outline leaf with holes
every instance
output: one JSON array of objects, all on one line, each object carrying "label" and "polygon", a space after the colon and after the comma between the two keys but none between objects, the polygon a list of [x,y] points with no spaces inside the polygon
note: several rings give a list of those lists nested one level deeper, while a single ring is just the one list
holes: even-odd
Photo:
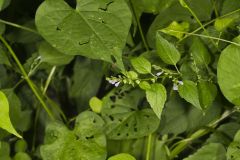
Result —
[{"label": "leaf with holes", "polygon": [[175,65],[179,61],[181,56],[179,52],[175,47],[174,45],[170,43],[165,39],[158,33],[156,35],[156,43],[157,53],[160,57],[166,64]]},{"label": "leaf with holes", "polygon": [[104,123],[102,119],[96,114],[90,111],[86,111],[78,115],[76,119],[74,130],[70,130],[62,124],[56,122],[48,125],[46,131],[45,140],[45,144],[41,146],[40,151],[43,160],[53,160],[57,159],[66,160],[75,160],[79,159],[84,160],[106,160],[106,139],[103,133],[103,129]]},{"label": "leaf with holes", "polygon": [[165,87],[161,84],[156,83],[151,85],[151,89],[146,90],[146,96],[147,100],[149,103],[154,112],[158,117],[160,120],[161,118],[162,110],[163,110],[165,102],[167,98],[167,95]]},{"label": "leaf with holes", "polygon": [[114,139],[118,140],[123,139],[130,139],[143,137],[152,133],[157,129],[159,124],[159,120],[151,109],[144,108],[140,102],[144,99],[144,92],[138,89],[130,90],[126,87],[125,88],[112,90],[108,95],[103,98],[102,116],[106,123],[106,127],[105,131],[109,139]]},{"label": "leaf with holes", "polygon": [[9,114],[9,103],[7,98],[5,94],[1,91],[0,92],[0,118],[1,116],[0,121],[0,128],[1,128],[16,136],[20,138],[22,138],[17,132],[14,128],[11,122]]},{"label": "leaf with holes", "polygon": [[48,0],[43,2],[37,10],[35,22],[38,30],[43,37],[54,47],[65,54],[72,55],[82,55],[87,57],[116,63],[119,68],[123,69],[124,67],[122,61],[122,50],[125,45],[131,23],[131,13],[127,5],[124,0],[77,0],[77,5],[75,9],[71,8],[67,3],[62,0]]}]

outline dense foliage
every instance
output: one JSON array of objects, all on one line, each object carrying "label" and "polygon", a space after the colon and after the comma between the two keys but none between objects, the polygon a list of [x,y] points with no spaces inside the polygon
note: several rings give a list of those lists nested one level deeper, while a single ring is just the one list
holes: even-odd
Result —
[{"label": "dense foliage", "polygon": [[60,0],[0,0],[0,160],[28,160],[32,159],[53,160],[202,160],[240,160],[240,4],[240,0]]}]

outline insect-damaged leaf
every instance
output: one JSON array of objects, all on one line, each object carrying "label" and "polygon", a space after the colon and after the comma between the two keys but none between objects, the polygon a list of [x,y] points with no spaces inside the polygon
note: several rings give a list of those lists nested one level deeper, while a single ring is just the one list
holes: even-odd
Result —
[{"label": "insect-damaged leaf", "polygon": [[0,118],[1,116],[0,121],[0,127],[9,132],[10,133],[14,134],[15,135],[20,138],[22,138],[17,132],[14,128],[11,122],[9,114],[9,105],[8,100],[4,93],[0,91]]},{"label": "insect-damaged leaf", "polygon": [[37,28],[41,35],[54,47],[65,54],[72,55],[81,55],[95,59],[99,59],[113,63],[116,63],[119,68],[123,69],[122,56],[122,50],[125,45],[131,23],[131,13],[127,5],[124,0],[77,0],[77,4],[76,9],[71,8],[67,3],[62,0],[45,0],[40,6],[37,11],[35,20]]},{"label": "insect-damaged leaf", "polygon": [[46,131],[45,139],[45,143],[40,149],[41,155],[44,160],[54,160],[58,159],[65,160],[79,160],[77,159],[86,160],[106,160],[106,139],[103,133],[103,127],[104,123],[102,119],[96,114],[90,111],[86,111],[78,115],[75,123],[75,127],[73,131],[69,130],[67,127],[62,124],[56,122],[48,125]]},{"label": "insect-damaged leaf", "polygon": [[[132,90],[126,87],[121,89],[115,89],[108,94],[108,95],[103,98],[103,102],[102,115],[106,123],[106,133],[109,139],[130,139],[143,137],[148,135],[153,132],[157,129],[159,124],[159,120],[151,109],[143,108],[142,104],[140,103],[144,96],[144,92],[138,89]],[[140,106],[137,105],[141,104]]]}]

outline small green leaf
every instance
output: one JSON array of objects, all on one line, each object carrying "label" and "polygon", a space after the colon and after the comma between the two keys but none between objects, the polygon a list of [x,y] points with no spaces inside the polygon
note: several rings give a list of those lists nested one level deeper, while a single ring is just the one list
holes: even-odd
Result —
[{"label": "small green leaf", "polygon": [[4,9],[10,4],[11,0],[1,0],[0,3],[0,11],[2,11]]},{"label": "small green leaf", "polygon": [[182,159],[185,160],[226,160],[226,151],[223,145],[219,143],[211,143],[209,144],[208,144],[199,149],[197,152],[192,155],[191,154],[188,158]]},{"label": "small green leaf", "polygon": [[160,120],[161,118],[162,110],[163,110],[165,102],[167,98],[166,90],[164,86],[162,84],[158,84],[156,83],[151,85],[151,89],[147,90],[146,91],[146,96],[147,100],[149,103],[154,112],[158,117]]},{"label": "small green leaf", "polygon": [[151,64],[148,60],[143,57],[139,57],[131,59],[131,63],[134,68],[138,73],[145,74],[151,73]]},{"label": "small green leaf", "polygon": [[109,160],[136,160],[132,155],[125,153],[121,153],[116,155],[110,157],[110,158],[107,159]]},{"label": "small green leaf", "polygon": [[179,85],[179,90],[178,88],[179,94],[182,98],[183,98],[188,102],[195,106],[196,107],[201,110],[202,109],[199,101],[198,91],[197,84],[194,83],[194,82],[186,80],[187,81],[183,81],[183,85]]},{"label": "small green leaf", "polygon": [[[188,32],[187,31],[189,30],[189,25],[190,27],[189,23],[184,21],[185,22],[178,23],[177,21],[173,21],[170,25],[169,23],[169,26],[161,30],[162,32],[173,36],[179,39],[181,39],[184,35],[185,34],[181,32]],[[170,30],[179,31],[181,31],[179,32],[174,32]]]},{"label": "small green leaf", "polygon": [[33,160],[31,158],[27,153],[23,152],[19,152],[14,155],[13,160]]},{"label": "small green leaf", "polygon": [[216,86],[212,83],[207,81],[200,81],[199,83],[198,81],[197,88],[198,86],[199,101],[202,109],[204,110],[210,105],[211,105],[217,95],[217,90]]},{"label": "small green leaf", "polygon": [[190,52],[196,64],[200,66],[205,66],[206,68],[209,63],[210,63],[211,59],[210,55],[207,49],[204,45],[202,41],[198,38],[194,38],[193,41],[192,45],[190,49]]},{"label": "small green leaf", "polygon": [[179,0],[180,3],[182,7],[187,8],[188,7],[185,1],[186,0]]},{"label": "small green leaf", "polygon": [[224,96],[232,103],[236,105],[240,105],[240,62],[239,64],[240,58],[240,54],[239,56],[240,51],[240,47],[235,45],[230,45],[224,49],[221,54],[218,63],[217,72],[218,82],[221,90]]},{"label": "small green leaf", "polygon": [[180,59],[181,55],[180,54],[173,44],[170,43],[166,40],[158,33],[156,35],[156,43],[157,53],[160,57],[166,64],[175,65],[176,65],[176,64]]},{"label": "small green leaf", "polygon": [[102,108],[102,102],[99,98],[95,97],[92,97],[89,102],[90,108],[91,108],[93,112],[98,113],[100,113]]},{"label": "small green leaf", "polygon": [[146,81],[142,81],[139,83],[139,87],[144,90],[146,90],[151,89],[151,85]]},{"label": "small green leaf", "polygon": [[216,29],[216,30],[221,32],[225,30],[227,28],[232,25],[235,20],[235,18],[231,17],[225,17],[223,18],[217,18],[214,24],[214,26]]},{"label": "small green leaf", "polygon": [[0,127],[20,138],[22,138],[22,136],[18,134],[16,130],[14,128],[11,122],[9,115],[9,104],[7,98],[4,93],[0,91],[0,118],[1,116],[0,121]]}]

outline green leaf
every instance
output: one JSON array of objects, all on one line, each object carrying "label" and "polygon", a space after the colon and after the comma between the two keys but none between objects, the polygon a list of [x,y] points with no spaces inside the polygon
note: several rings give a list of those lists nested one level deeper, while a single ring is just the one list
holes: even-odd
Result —
[{"label": "green leaf", "polygon": [[140,138],[148,135],[152,133],[157,129],[159,124],[159,120],[152,110],[147,108],[143,105],[138,106],[145,96],[143,91],[138,89],[131,90],[127,87],[120,88],[116,88],[111,91],[108,95],[103,98],[103,103],[102,114],[101,112],[103,118],[106,123],[105,131],[109,139],[113,139],[118,140],[127,139]]},{"label": "green leaf", "polygon": [[40,152],[43,160],[54,160],[58,159],[65,160],[75,160],[79,159],[86,160],[106,160],[106,139],[103,133],[103,127],[104,123],[102,119],[96,114],[92,112],[86,111],[78,115],[75,124],[74,130],[70,130],[64,125],[56,122],[48,124],[46,131],[45,140],[45,144],[40,147]]},{"label": "green leaf", "polygon": [[22,138],[17,132],[14,128],[11,122],[9,114],[9,105],[8,100],[4,93],[1,90],[0,92],[0,118],[1,116],[0,123],[0,127],[9,132],[10,133],[11,133],[20,138]]},{"label": "green leaf", "polygon": [[110,157],[110,158],[107,159],[109,160],[136,160],[132,155],[125,153],[121,153],[116,155]]},{"label": "green leaf", "polygon": [[98,113],[100,113],[102,108],[102,102],[99,98],[95,97],[92,97],[89,102],[90,108],[91,108],[93,112]]},{"label": "green leaf", "polygon": [[223,18],[217,18],[214,24],[214,26],[218,32],[219,31],[222,32],[223,31],[234,23],[235,19],[234,17],[225,17]]},{"label": "green leaf", "polygon": [[25,152],[27,149],[28,148],[27,143],[24,139],[20,139],[22,140],[18,140],[15,144],[14,148],[15,152]]},{"label": "green leaf", "polygon": [[4,9],[10,4],[11,0],[1,0],[0,3],[0,11],[2,11]]},{"label": "green leaf", "polygon": [[240,51],[240,47],[234,45],[230,45],[224,49],[221,54],[218,63],[217,72],[218,82],[221,90],[224,96],[232,103],[236,105],[240,105],[240,74],[239,76],[240,70],[240,62],[239,64],[240,58],[240,54],[239,56]]},{"label": "green leaf", "polygon": [[230,160],[239,160],[240,158],[240,129],[236,134],[233,141],[229,146],[227,150],[227,158]]},{"label": "green leaf", "polygon": [[[171,35],[179,39],[181,39],[184,35],[185,34],[181,32],[188,32],[187,31],[189,30],[189,23],[184,21],[185,22],[178,23],[177,21],[173,21],[170,25],[169,23],[169,26],[163,29],[161,29],[161,32]],[[179,31],[181,31],[179,32],[174,32],[170,30]]]},{"label": "green leaf", "polygon": [[31,160],[31,158],[27,153],[23,152],[19,152],[15,154],[13,158],[13,160]]},{"label": "green leaf", "polygon": [[183,98],[188,102],[195,106],[197,108],[201,110],[202,109],[200,104],[199,99],[197,84],[191,81],[185,80],[187,81],[183,81],[183,85],[180,85],[178,91],[179,91],[179,95]]},{"label": "green leaf", "polygon": [[42,62],[44,62],[48,63],[52,65],[64,65],[69,63],[73,58],[74,57],[70,55],[66,55],[60,52],[54,48],[49,44],[47,42],[44,42],[40,43],[38,52],[41,57]]},{"label": "green leaf", "polygon": [[146,91],[146,96],[147,100],[149,103],[154,112],[158,117],[160,120],[161,118],[162,110],[163,110],[165,102],[167,98],[166,90],[164,86],[161,84],[156,83],[151,85],[151,89],[147,90]]},{"label": "green leaf", "polygon": [[139,73],[143,74],[147,74],[151,73],[151,64],[148,60],[143,57],[139,57],[131,59],[131,63],[135,70]]},{"label": "green leaf", "polygon": [[226,155],[225,157],[226,152],[224,147],[222,147],[224,146],[218,143],[211,143],[209,144],[208,144],[199,149],[197,152],[192,155],[191,155],[187,158],[182,159],[184,160],[226,160]]},{"label": "green leaf", "polygon": [[116,63],[120,69],[124,69],[122,61],[122,49],[124,48],[132,20],[131,19],[131,13],[127,5],[124,0],[113,0],[109,1],[105,0],[77,0],[77,4],[76,9],[71,8],[67,3],[61,0],[48,0],[43,2],[37,10],[35,22],[38,30],[43,37],[54,47],[65,54],[72,55],[80,55],[95,59],[99,59],[113,63]]},{"label": "green leaf", "polygon": [[208,64],[210,63],[211,59],[210,55],[207,49],[203,43],[199,38],[194,38],[193,41],[192,46],[191,44],[190,52],[194,60],[197,65],[207,67]]},{"label": "green leaf", "polygon": [[146,81],[142,81],[139,83],[139,87],[144,90],[148,90],[151,89],[151,85]]},{"label": "green leaf", "polygon": [[205,110],[208,106],[212,104],[217,95],[217,88],[213,83],[206,81],[199,81],[197,85],[198,89],[199,101],[202,109]]},{"label": "green leaf", "polygon": [[176,65],[176,64],[180,59],[181,55],[180,54],[173,44],[170,43],[166,40],[158,33],[156,35],[156,43],[157,53],[160,57],[166,64],[175,65]]}]

